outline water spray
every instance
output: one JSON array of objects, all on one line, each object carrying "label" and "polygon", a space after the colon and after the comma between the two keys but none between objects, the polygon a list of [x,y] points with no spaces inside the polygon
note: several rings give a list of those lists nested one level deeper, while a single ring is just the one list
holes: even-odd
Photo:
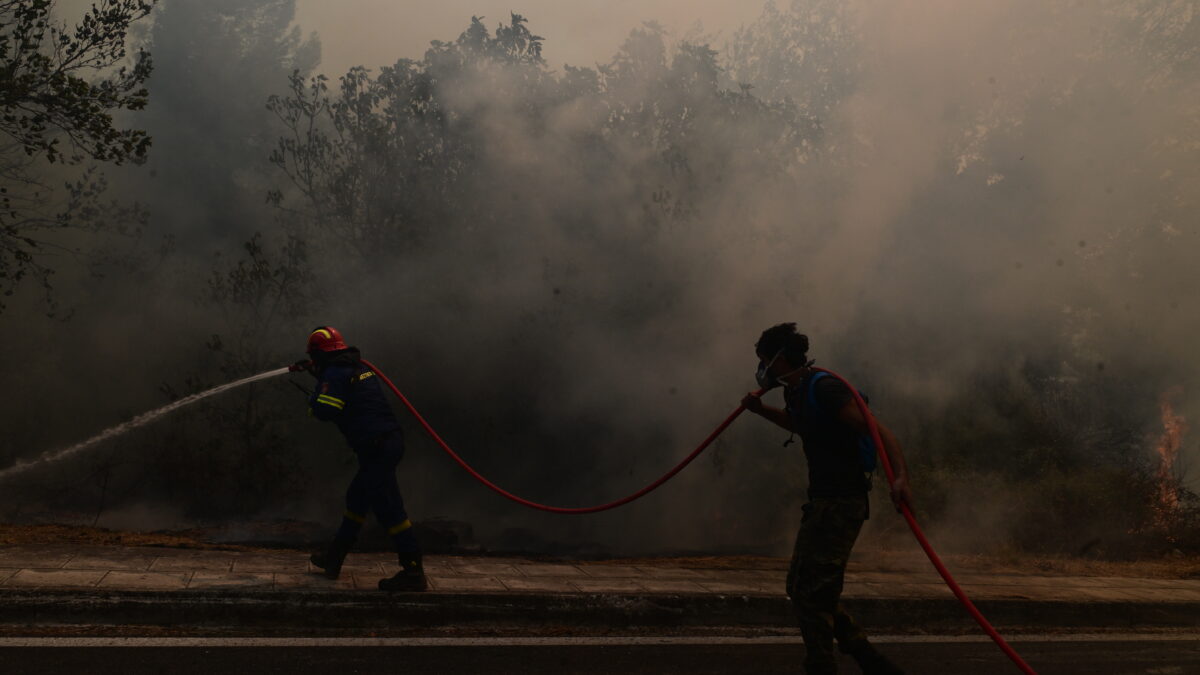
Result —
[{"label": "water spray", "polygon": [[292,366],[268,371],[181,398],[169,404],[138,416],[117,426],[107,429],[88,439],[62,450],[50,451],[31,461],[19,461],[13,466],[0,472],[0,481],[25,472],[43,464],[58,461],[77,454],[95,446],[102,442],[147,424],[173,411],[214,395],[251,383],[292,372],[296,367]]}]

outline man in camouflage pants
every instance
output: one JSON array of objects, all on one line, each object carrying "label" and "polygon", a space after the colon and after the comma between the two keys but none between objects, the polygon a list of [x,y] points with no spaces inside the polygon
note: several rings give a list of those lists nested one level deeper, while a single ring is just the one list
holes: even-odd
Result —
[{"label": "man in camouflage pants", "polygon": [[[845,571],[853,545],[868,515],[869,468],[859,442],[869,429],[848,388],[836,378],[814,372],[807,357],[808,337],[798,333],[794,323],[785,323],[764,331],[755,347],[760,361],[757,378],[764,390],[783,385],[786,408],[779,409],[764,405],[759,396],[748,394],[743,400],[746,409],[801,437],[808,465],[809,489],[787,579],[787,593],[793,603],[806,647],[805,670],[810,675],[829,675],[837,673],[837,656],[833,645],[835,638],[841,651],[852,656],[866,675],[895,675],[903,672],[870,644],[865,633],[840,605]],[[877,425],[895,475],[890,492],[896,507],[911,501],[905,463],[896,439],[881,423]]]}]

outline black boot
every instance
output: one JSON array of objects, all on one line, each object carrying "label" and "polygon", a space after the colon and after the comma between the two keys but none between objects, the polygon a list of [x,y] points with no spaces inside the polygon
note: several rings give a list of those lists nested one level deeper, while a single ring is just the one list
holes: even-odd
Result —
[{"label": "black boot", "polygon": [[346,556],[352,543],[335,539],[324,553],[315,553],[310,557],[310,561],[314,566],[323,570],[323,574],[328,578],[336,580],[339,576]]},{"label": "black boot", "polygon": [[389,578],[381,579],[378,584],[380,590],[391,592],[416,592],[425,591],[428,586],[423,569],[421,553],[400,555],[401,570],[395,575]]},{"label": "black boot", "polygon": [[884,655],[875,649],[870,643],[864,641],[854,645],[847,651],[858,664],[864,675],[904,675],[904,672]]}]

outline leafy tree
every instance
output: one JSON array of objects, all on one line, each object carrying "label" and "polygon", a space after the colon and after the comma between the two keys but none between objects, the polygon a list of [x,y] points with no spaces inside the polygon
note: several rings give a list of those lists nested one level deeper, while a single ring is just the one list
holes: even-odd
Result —
[{"label": "leafy tree", "polygon": [[[49,315],[55,316],[61,308],[50,280],[55,272],[52,262],[63,257],[78,259],[85,257],[85,251],[79,242],[82,237],[91,243],[106,235],[139,236],[147,223],[147,212],[136,203],[130,204],[108,197],[109,185],[106,176],[95,167],[90,167],[62,182],[60,190],[38,171],[38,161],[21,153],[0,151],[0,201],[4,204],[0,217],[0,292],[5,297],[13,296],[19,283],[28,276],[36,279],[44,295],[45,307]],[[61,235],[65,231],[72,233],[72,240],[62,241]],[[0,312],[6,306],[0,302]]]},{"label": "leafy tree", "polygon": [[279,362],[283,355],[268,346],[281,343],[272,339],[280,334],[289,335],[297,319],[305,317],[319,296],[309,261],[308,248],[303,240],[289,236],[274,256],[265,249],[261,233],[257,233],[243,244],[244,258],[222,269],[219,265],[210,278],[204,303],[216,307],[223,317],[223,322],[233,332],[225,335],[214,334],[209,347],[225,354],[224,374],[234,376]]},{"label": "leafy tree", "polygon": [[[144,159],[150,141],[145,131],[115,128],[112,114],[120,110],[139,110],[147,104],[147,92],[143,85],[150,73],[151,64],[148,52],[139,51],[132,66],[121,65],[113,74],[103,72],[126,60],[126,36],[131,24],[149,14],[153,3],[142,0],[100,0],[71,31],[55,23],[52,17],[54,0],[1,0],[0,5],[0,61],[5,65],[0,73],[0,132],[22,145],[27,155],[40,154],[51,162],[84,157],[115,163]],[[64,135],[74,149],[65,158],[59,143]],[[88,78],[104,73],[98,80]]]},{"label": "leafy tree", "polygon": [[739,83],[751,86],[766,99],[790,98],[806,113],[826,124],[835,116],[835,108],[857,87],[861,65],[861,37],[856,26],[856,12],[853,4],[834,0],[790,0],[783,9],[773,0],[769,0],[757,20],[735,32],[728,50],[729,77]]},{"label": "leafy tree", "polygon": [[145,111],[147,128],[154,134],[158,158],[148,163],[154,177],[140,175],[139,180],[152,185],[152,211],[158,225],[188,241],[203,240],[206,246],[214,233],[228,236],[230,244],[244,240],[260,227],[262,195],[268,186],[261,181],[268,173],[267,156],[279,132],[274,119],[263,107],[268,96],[283,87],[289,72],[310,73],[320,61],[320,45],[315,35],[304,36],[295,24],[295,0],[165,0],[160,3],[144,43],[155,55],[155,72],[148,84],[154,99]]},{"label": "leafy tree", "polygon": [[[716,52],[706,46],[684,44],[669,56],[661,28],[652,25],[635,31],[612,63],[597,70],[567,67],[561,75],[550,72],[541,57],[541,38],[529,31],[524,17],[514,14],[492,34],[477,16],[455,42],[434,41],[421,61],[402,60],[374,75],[362,66],[350,70],[332,92],[325,77],[292,76],[290,95],[272,97],[268,106],[288,129],[270,159],[289,178],[290,189],[272,192],[272,201],[308,218],[366,259],[414,250],[433,236],[449,236],[464,228],[488,231],[520,222],[524,202],[518,198],[530,185],[512,185],[513,206],[488,198],[507,178],[498,166],[526,156],[532,171],[553,170],[555,161],[570,158],[571,171],[595,170],[597,179],[611,184],[631,169],[652,177],[638,198],[655,205],[657,219],[691,220],[707,188],[741,168],[728,160],[749,146],[759,151],[760,171],[778,171],[796,158],[816,127],[792,105],[762,101],[748,92],[723,90]],[[560,138],[547,121],[550,115],[568,108],[588,110],[580,128],[569,138]],[[562,219],[579,231],[604,230],[593,216],[573,208]],[[649,164],[628,165],[631,145],[649,147],[656,157]],[[513,137],[514,149],[498,151],[497,134]],[[303,207],[285,199],[286,194],[300,196]],[[595,194],[604,194],[612,186],[601,184]]]},{"label": "leafy tree", "polygon": [[[52,174],[48,165],[58,163],[75,164],[88,160],[115,164],[144,161],[151,140],[145,131],[117,126],[113,114],[125,110],[141,110],[148,102],[144,83],[152,69],[149,54],[140,50],[128,65],[125,39],[131,25],[149,13],[153,3],[140,0],[103,0],[94,5],[72,29],[54,22],[52,0],[0,0],[0,294],[11,297],[19,283],[30,274],[49,292],[53,263],[47,258],[56,253],[78,254],[79,248],[58,236],[64,231],[136,231],[145,220],[141,211],[104,198],[108,182],[93,167],[64,181],[61,170]],[[54,187],[65,182],[65,196]],[[53,313],[53,298],[46,295]]]},{"label": "leafy tree", "polygon": [[[367,68],[354,67],[341,79],[337,95],[331,95],[324,75],[307,80],[299,70],[290,77],[290,96],[272,96],[267,107],[281,120],[287,131],[271,154],[271,162],[281,169],[308,205],[305,211],[324,231],[331,232],[365,258],[382,250],[410,250],[428,237],[435,222],[445,222],[456,191],[475,168],[471,160],[482,153],[485,140],[472,123],[485,101],[472,97],[468,109],[458,109],[445,100],[466,87],[483,87],[498,94],[501,88],[495,79],[502,72],[522,83],[506,94],[532,103],[529,91],[544,80],[540,37],[529,32],[524,18],[516,14],[492,36],[477,16],[456,42],[434,42],[421,62],[403,59],[372,77]],[[284,192],[275,190],[270,197],[281,206]]]},{"label": "leafy tree", "polygon": [[[179,450],[168,457],[156,452],[146,471],[175,493],[167,496],[198,514],[250,516],[269,505],[293,500],[299,491],[300,461],[294,434],[289,432],[303,410],[302,395],[281,379],[248,386],[202,404],[170,442]],[[290,362],[297,350],[296,326],[311,326],[310,310],[320,298],[310,266],[307,246],[301,240],[288,236],[276,250],[269,249],[259,233],[243,243],[240,258],[229,261],[217,256],[206,290],[199,299],[200,308],[214,312],[213,329],[199,360],[211,368],[186,378],[180,392],[165,384],[162,392],[172,399]],[[220,373],[218,378],[210,379],[208,372]]]}]

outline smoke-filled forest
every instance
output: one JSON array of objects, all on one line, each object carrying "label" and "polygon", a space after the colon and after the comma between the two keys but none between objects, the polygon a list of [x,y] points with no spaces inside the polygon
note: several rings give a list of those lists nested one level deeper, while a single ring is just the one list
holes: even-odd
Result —
[{"label": "smoke-filled forest", "polygon": [[[104,0],[97,7],[0,0],[0,303],[3,378],[0,468],[67,446],[170,401],[296,361],[313,326],[334,325],[392,378],[452,446],[483,473],[515,493],[559,506],[587,506],[631,493],[673,466],[754,388],[755,340],[767,326],[794,320],[811,341],[810,357],[854,381],[905,448],[917,513],[939,546],[963,552],[1017,551],[1118,557],[1200,550],[1200,443],[1188,424],[1200,414],[1200,265],[1200,9],[1193,0],[897,0],[769,0],[738,24],[691,26],[690,3],[678,3],[658,22],[631,18],[624,35],[587,63],[552,61],[553,46],[579,40],[578,27],[546,24],[534,12],[484,16],[465,2],[455,32],[425,33],[420,50],[330,73],[322,63],[322,26],[301,23],[296,0]],[[28,470],[0,484],[0,520],[154,530],[268,521],[334,525],[355,459],[336,430],[306,416],[305,373],[254,383],[187,407],[73,457]],[[566,517],[528,511],[489,492],[447,458],[397,404],[408,447],[398,478],[414,521],[470,524],[472,543],[493,550],[647,554],[687,551],[788,553],[807,485],[803,453],[781,430],[747,414],[675,480],[639,502],[598,516]],[[884,543],[908,537],[877,475],[869,529]],[[405,17],[407,34],[423,24],[417,11]]]}]

